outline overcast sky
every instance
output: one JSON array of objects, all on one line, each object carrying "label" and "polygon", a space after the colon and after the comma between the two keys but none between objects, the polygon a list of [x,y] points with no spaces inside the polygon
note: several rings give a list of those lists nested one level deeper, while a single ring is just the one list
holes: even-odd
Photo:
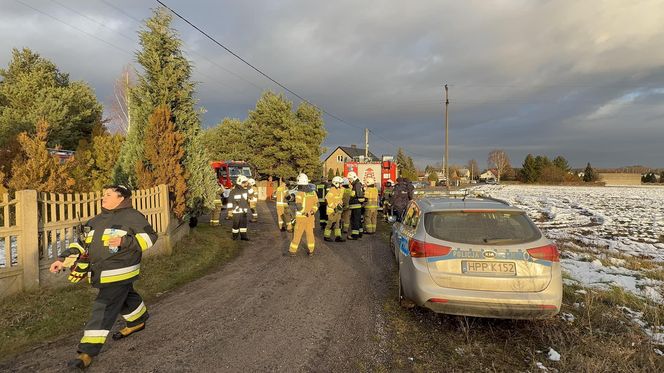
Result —
[{"label": "overcast sky", "polygon": [[[450,164],[466,164],[473,158],[484,168],[489,151],[502,148],[518,168],[528,153],[566,157],[572,166],[616,167],[639,164],[651,167],[664,167],[664,0],[569,1],[565,0],[386,1],[352,0],[319,1],[303,0],[228,1],[164,0],[170,7],[270,76],[348,124],[326,116],[327,148],[353,144],[364,147],[364,128],[370,128],[370,150],[376,155],[396,153],[396,146],[402,146],[420,167],[442,161],[444,138],[444,83],[449,85]],[[28,47],[52,61],[73,80],[86,80],[95,90],[100,101],[110,107],[113,82],[127,64],[133,63],[138,44],[137,31],[158,3],[147,0],[0,0],[0,67],[8,66],[12,48]],[[245,65],[176,17],[173,24],[184,41],[185,53],[194,65],[199,104],[207,110],[203,117],[204,127],[214,126],[225,117],[245,118],[264,89],[283,90]],[[297,106],[299,99],[289,96]]]}]

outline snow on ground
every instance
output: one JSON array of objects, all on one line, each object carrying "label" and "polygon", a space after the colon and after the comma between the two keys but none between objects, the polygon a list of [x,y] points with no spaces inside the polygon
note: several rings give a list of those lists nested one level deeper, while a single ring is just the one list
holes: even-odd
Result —
[{"label": "snow on ground", "polygon": [[[573,280],[565,280],[565,284],[578,284],[584,287],[606,289],[615,286],[659,304],[664,304],[664,282],[649,278],[647,270],[633,270],[628,268],[628,258],[637,258],[664,267],[664,188],[624,187],[586,187],[507,185],[484,185],[476,188],[492,197],[504,200],[526,211],[548,238],[556,242],[561,251],[561,265]],[[650,327],[644,324],[638,314],[629,314],[630,318],[644,329],[654,342],[664,344],[664,333],[661,327]]]}]

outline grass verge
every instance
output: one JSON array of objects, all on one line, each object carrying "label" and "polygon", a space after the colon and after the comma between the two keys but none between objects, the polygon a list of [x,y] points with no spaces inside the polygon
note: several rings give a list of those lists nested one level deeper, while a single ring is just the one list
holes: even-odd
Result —
[{"label": "grass verge", "polygon": [[[583,289],[579,286],[564,286],[563,304],[560,315],[544,320],[506,320],[455,316],[439,314],[420,308],[408,310],[400,307],[397,301],[397,273],[393,273],[391,297],[384,301],[383,310],[385,317],[387,360],[366,370],[376,371],[451,372],[533,372],[544,371],[538,364],[550,371],[569,372],[646,372],[664,371],[664,357],[656,354],[655,349],[664,350],[664,346],[655,345],[623,307],[642,314],[641,320],[652,327],[661,326],[664,319],[664,307],[652,303],[616,287],[609,290]],[[549,349],[553,349],[561,356],[559,361],[548,360]],[[389,232],[382,232],[384,239],[389,239]]]},{"label": "grass verge", "polygon": [[[86,283],[69,286],[57,289],[42,289],[38,291],[18,294],[4,299],[0,305],[0,360],[44,342],[53,341],[64,335],[81,330],[90,314],[92,302],[97,292]],[[141,266],[141,279],[135,283],[135,287],[148,303],[167,292],[216,270],[236,256],[239,252],[240,246],[232,240],[227,229],[216,227],[200,226],[192,230],[191,234],[178,243],[170,256],[156,256],[143,259]]]}]

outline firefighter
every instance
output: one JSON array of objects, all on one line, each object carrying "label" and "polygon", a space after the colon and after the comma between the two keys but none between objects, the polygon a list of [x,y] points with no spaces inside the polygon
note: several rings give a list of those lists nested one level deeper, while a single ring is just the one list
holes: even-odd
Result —
[{"label": "firefighter", "polygon": [[328,223],[324,232],[324,241],[332,241],[331,235],[334,228],[335,242],[343,242],[346,240],[342,238],[341,225],[341,214],[343,210],[343,193],[344,189],[342,189],[341,184],[343,183],[343,179],[336,175],[332,180],[333,187],[329,189],[329,190],[325,197],[326,201],[328,219]]},{"label": "firefighter", "polygon": [[292,227],[290,209],[288,205],[287,197],[288,193],[288,189],[285,183],[281,179],[279,185],[276,190],[276,206],[278,222],[278,226],[281,231],[285,231],[292,232]]},{"label": "firefighter", "polygon": [[376,232],[377,217],[378,205],[378,190],[375,186],[375,182],[373,178],[366,178],[366,186],[365,195],[366,201],[364,207],[364,220],[365,232],[368,234],[372,234]]},{"label": "firefighter", "polygon": [[237,240],[239,236],[243,241],[249,241],[247,234],[247,216],[249,209],[248,190],[248,179],[243,175],[239,175],[236,180],[236,186],[230,191],[227,207],[233,219],[232,232],[232,236],[233,240]]},{"label": "firefighter", "polygon": [[253,178],[249,178],[248,181],[248,191],[247,189],[249,206],[252,214],[251,222],[257,222],[258,220],[257,207],[258,195],[256,187],[255,189],[256,182]]},{"label": "firefighter", "polygon": [[390,179],[388,179],[385,184],[385,188],[384,189],[381,197],[381,201],[383,209],[383,217],[385,222],[388,222],[389,218],[392,214],[391,197],[393,193],[393,181]]},{"label": "firefighter", "polygon": [[349,207],[351,212],[351,229],[349,238],[347,239],[356,240],[361,237],[363,229],[362,228],[362,204],[364,201],[364,194],[362,185],[355,172],[348,172],[348,178],[351,184],[351,195],[349,203]]},{"label": "firefighter", "polygon": [[316,186],[309,184],[309,180],[306,174],[302,173],[297,176],[297,192],[295,196],[296,212],[296,221],[294,231],[293,239],[290,245],[289,253],[292,257],[296,255],[302,235],[306,233],[308,255],[312,257],[315,247],[315,238],[314,234],[315,214],[318,208],[318,200],[316,192]]},{"label": "firefighter", "polygon": [[397,179],[397,183],[394,188],[390,203],[393,207],[394,214],[396,215],[398,221],[401,221],[404,212],[406,208],[409,201],[413,199],[413,193],[410,187],[410,183],[406,179],[399,177]]},{"label": "firefighter", "polygon": [[343,178],[343,182],[342,184],[343,188],[342,201],[343,199],[342,223],[342,232],[346,233],[350,232],[350,225],[351,211],[349,205],[350,204],[351,192],[349,180],[347,178]]},{"label": "firefighter", "polygon": [[224,189],[225,189],[222,185],[218,185],[217,191],[215,197],[214,204],[214,208],[211,214],[210,221],[210,226],[218,226],[219,224],[222,212],[222,204]]},{"label": "firefighter", "polygon": [[320,229],[323,230],[325,229],[328,222],[327,203],[325,197],[328,189],[328,185],[324,179],[321,179],[319,183],[316,184],[316,193],[318,198],[319,206],[318,210],[319,214],[319,219]]},{"label": "firefighter", "polygon": [[141,297],[133,288],[133,282],[139,278],[140,265],[143,252],[152,246],[158,236],[150,224],[141,213],[132,207],[130,189],[120,185],[104,186],[102,201],[102,212],[87,222],[82,228],[83,233],[80,238],[69,245],[50,266],[50,271],[54,273],[60,272],[70,262],[75,262],[68,277],[71,282],[76,283],[87,277],[92,286],[100,289],[92,307],[92,313],[78,347],[78,357],[68,362],[70,368],[86,369],[102,348],[119,314],[125,321],[127,326],[112,335],[113,340],[119,340],[144,329],[148,315],[146,307]]}]

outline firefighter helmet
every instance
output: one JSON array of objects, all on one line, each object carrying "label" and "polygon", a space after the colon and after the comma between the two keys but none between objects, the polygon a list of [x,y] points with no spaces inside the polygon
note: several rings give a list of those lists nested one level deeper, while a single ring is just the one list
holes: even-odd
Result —
[{"label": "firefighter helmet", "polygon": [[348,172],[347,176],[350,181],[353,182],[357,179],[357,174],[355,172],[351,171],[352,172]]},{"label": "firefighter helmet", "polygon": [[309,179],[307,175],[303,173],[302,173],[298,175],[297,180],[297,185],[308,185],[309,183]]},{"label": "firefighter helmet", "polygon": [[343,182],[343,178],[342,178],[339,176],[335,176],[332,180],[332,184],[337,187],[339,187]]},{"label": "firefighter helmet", "polygon": [[243,175],[239,175],[237,178],[236,183],[238,185],[240,185],[247,182],[248,181],[247,177]]},{"label": "firefighter helmet", "polygon": [[254,186],[256,183],[255,179],[251,178],[250,178],[246,181],[248,181],[249,185]]},{"label": "firefighter helmet", "polygon": [[375,182],[373,178],[369,177],[365,180],[366,184],[366,185],[371,186],[375,184]]},{"label": "firefighter helmet", "polygon": [[386,182],[386,187],[390,187],[393,186],[394,183],[393,182],[391,179],[388,179]]}]

